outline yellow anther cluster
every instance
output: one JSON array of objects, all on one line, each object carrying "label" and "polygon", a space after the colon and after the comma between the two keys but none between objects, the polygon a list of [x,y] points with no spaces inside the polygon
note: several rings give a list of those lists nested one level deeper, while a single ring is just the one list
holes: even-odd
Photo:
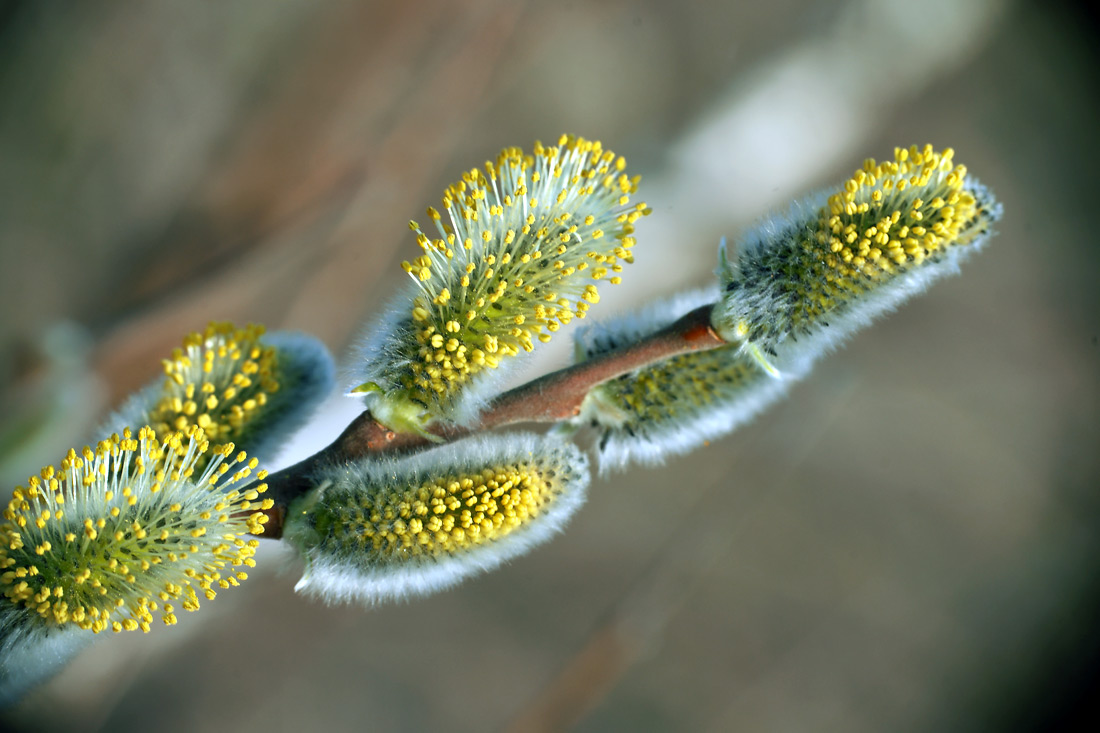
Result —
[{"label": "yellow anther cluster", "polygon": [[502,538],[536,517],[562,490],[563,477],[559,470],[533,457],[526,461],[490,467],[480,471],[456,472],[426,479],[412,486],[387,486],[371,492],[342,493],[334,498],[326,497],[324,506],[316,511],[314,525],[325,551],[374,558],[361,561],[367,564],[459,553],[470,547]]},{"label": "yellow anther cluster", "polygon": [[23,608],[32,622],[53,625],[72,624],[91,631],[149,629],[156,611],[167,625],[176,623],[175,601],[186,611],[199,608],[199,594],[210,600],[219,588],[235,586],[247,576],[240,566],[252,566],[257,541],[244,535],[262,533],[272,501],[258,497],[267,488],[263,483],[231,488],[251,477],[261,482],[267,475],[242,453],[233,455],[233,444],[212,447],[202,429],[191,425],[184,433],[170,432],[160,441],[152,427],[142,428],[135,439],[129,429],[80,452],[71,449],[57,468],[49,466],[14,491],[0,521],[0,602]]},{"label": "yellow anther cluster", "polygon": [[822,317],[928,262],[938,262],[956,249],[971,244],[987,234],[1000,210],[981,186],[968,186],[966,166],[954,164],[952,148],[936,152],[931,145],[896,148],[893,160],[880,162],[870,159],[832,195],[811,221],[791,223],[792,229],[778,236],[780,240],[744,254],[727,289],[744,293],[745,308],[734,302],[726,306],[730,321],[720,324],[727,337],[764,345],[766,351],[788,334],[797,334],[825,321]]},{"label": "yellow anther cluster", "polygon": [[813,276],[802,279],[801,302],[803,307],[793,314],[792,325],[796,330],[805,321],[813,321],[837,305],[874,287],[877,282],[937,256],[944,248],[968,243],[967,232],[978,212],[974,196],[963,189],[966,167],[953,164],[953,149],[936,153],[930,144],[923,148],[896,149],[894,160],[878,163],[870,158],[830,199],[819,215],[814,236],[801,244]]},{"label": "yellow anther cluster", "polygon": [[[598,385],[586,395],[574,425],[588,424],[598,432],[597,446],[601,473],[623,468],[634,462],[655,464],[672,455],[683,454],[725,435],[782,394],[786,381],[774,379],[759,359],[742,345],[734,343],[712,349],[684,353],[647,365]],[[707,288],[652,303],[629,315],[585,329],[576,335],[577,359],[588,360],[635,345],[688,314],[713,310],[717,289]]]},{"label": "yellow anther cluster", "polygon": [[599,297],[597,283],[619,284],[623,264],[632,261],[634,222],[650,211],[644,203],[629,204],[640,178],[625,175],[625,161],[595,141],[563,135],[555,147],[536,143],[532,154],[508,147],[482,169],[472,169],[443,193],[443,212],[428,208],[437,237],[429,237],[415,221],[409,223],[424,254],[403,266],[421,288],[409,311],[408,341],[398,365],[382,369],[387,388],[399,389],[426,407],[446,407],[470,377],[544,341],[575,317],[582,318]]},{"label": "yellow anther cluster", "polygon": [[203,333],[192,333],[185,338],[182,348],[174,349],[171,358],[163,361],[166,377],[162,396],[149,415],[149,421],[158,433],[188,430],[192,425],[203,429],[208,439],[216,443],[239,440],[243,428],[267,403],[269,396],[280,388],[276,378],[276,350],[259,343],[265,328],[252,324],[240,330],[229,323],[211,322]]},{"label": "yellow anther cluster", "polygon": [[858,278],[860,274],[875,278],[894,273],[898,268],[919,264],[945,247],[966,243],[962,236],[978,212],[975,197],[963,189],[966,166],[953,164],[954,151],[950,148],[938,153],[927,145],[923,148],[896,149],[894,160],[880,163],[871,158],[829,199],[827,207],[820,214],[817,241],[827,252],[823,258],[824,264],[835,272],[825,275],[829,282]]},{"label": "yellow anther cluster", "polygon": [[607,382],[600,386],[601,398],[607,400],[620,415],[615,429],[627,432],[650,432],[656,435],[672,430],[684,421],[723,408],[724,404],[754,382],[771,379],[752,358],[742,354],[738,345],[732,345],[716,349],[679,355]]}]

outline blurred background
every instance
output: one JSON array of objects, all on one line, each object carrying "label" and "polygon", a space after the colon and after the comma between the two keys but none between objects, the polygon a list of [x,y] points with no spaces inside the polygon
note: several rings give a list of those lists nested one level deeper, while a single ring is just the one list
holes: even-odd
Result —
[{"label": "blurred background", "polygon": [[[104,412],[158,373],[160,357],[212,318],[316,333],[340,356],[403,278],[398,264],[417,251],[407,227],[459,172],[511,146],[575,131],[625,155],[655,213],[640,225],[636,263],[592,315],[601,317],[712,277],[719,237],[732,238],[766,213],[908,143],[946,145],[1005,202],[1001,234],[954,278],[856,337],[772,410],[731,437],[655,471],[638,469],[593,484],[588,504],[559,539],[502,569],[439,596],[371,609],[325,606],[294,595],[295,567],[273,542],[252,579],[172,629],[106,639],[0,717],[0,728],[40,731],[545,730],[1043,730],[1085,710],[1100,658],[1100,439],[1096,208],[1097,20],[1069,3],[1024,4],[993,0],[779,0],[766,4],[695,0],[334,2],[263,0],[214,3],[92,0],[80,3],[0,2],[0,474],[9,489],[90,436]],[[283,465],[329,443],[356,412],[355,403],[336,397],[282,460]],[[558,337],[536,368],[564,365],[569,341]]]}]

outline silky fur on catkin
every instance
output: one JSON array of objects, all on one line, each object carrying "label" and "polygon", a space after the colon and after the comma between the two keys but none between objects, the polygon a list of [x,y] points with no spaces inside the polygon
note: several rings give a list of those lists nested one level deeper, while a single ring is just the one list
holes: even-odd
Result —
[{"label": "silky fur on catkin", "polygon": [[937,152],[930,146],[895,149],[893,160],[879,163],[870,158],[841,187],[795,204],[787,215],[772,216],[748,233],[732,257],[722,247],[719,272],[723,287],[723,297],[713,316],[714,327],[725,339],[736,343],[774,372],[806,370],[814,360],[855,332],[944,276],[958,272],[960,262],[985,244],[1003,210],[990,191],[954,162],[952,148]]},{"label": "silky fur on catkin", "polygon": [[[642,368],[606,382],[593,389],[586,398],[576,422],[593,426],[598,432],[597,444],[600,474],[624,469],[632,463],[652,465],[661,463],[669,457],[687,453],[731,432],[784,394],[791,375],[786,379],[775,379],[752,357],[735,344],[715,349],[682,354]],[[696,309],[714,303],[720,294],[716,286],[682,293],[609,321],[597,323],[578,332],[575,341],[578,361],[638,342]]]},{"label": "silky fur on catkin", "polygon": [[369,604],[388,599],[428,594],[451,586],[471,575],[487,571],[541,543],[557,533],[584,501],[589,475],[587,460],[575,445],[549,436],[519,433],[474,437],[405,457],[384,457],[325,467],[314,474],[316,488],[289,508],[285,536],[304,558],[308,568],[296,588],[331,602],[359,601]]}]

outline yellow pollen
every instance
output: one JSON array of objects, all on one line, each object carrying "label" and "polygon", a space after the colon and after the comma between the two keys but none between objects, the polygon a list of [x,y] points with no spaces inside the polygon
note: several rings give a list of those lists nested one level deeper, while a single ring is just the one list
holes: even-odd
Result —
[{"label": "yellow pollen", "polygon": [[[633,222],[650,211],[646,204],[630,203],[640,179],[624,174],[626,162],[596,141],[565,135],[553,147],[535,143],[533,155],[515,147],[505,148],[494,161],[463,173],[461,180],[444,190],[442,209],[428,208],[428,229],[410,221],[422,255],[401,265],[422,291],[413,301],[401,360],[386,357],[380,381],[384,389],[375,413],[444,415],[468,382],[483,370],[495,368],[501,358],[527,351],[599,299],[591,280],[619,283],[622,264],[631,262]],[[562,300],[562,310],[535,312],[536,304]],[[462,241],[464,247],[451,249],[451,242]],[[589,269],[589,258],[600,266]]]},{"label": "yellow pollen", "polygon": [[[0,528],[0,567],[9,571],[0,574],[0,592],[7,602],[30,613],[34,623],[53,625],[73,624],[90,631],[148,629],[157,598],[176,598],[192,584],[190,578],[221,572],[222,568],[251,565],[255,550],[252,544],[228,545],[222,539],[261,531],[265,515],[240,516],[241,502],[222,492],[232,481],[211,487],[205,475],[219,472],[226,453],[212,450],[203,431],[192,426],[186,434],[170,433],[159,441],[155,431],[147,426],[135,441],[129,429],[77,454],[73,451],[62,461],[61,480],[53,479],[55,469],[48,467],[40,474],[55,482],[49,494],[35,490],[35,477],[29,482],[31,489],[16,488]],[[171,567],[177,582],[156,581],[151,569]],[[93,515],[62,522],[59,497],[64,497],[68,516]],[[219,525],[209,512],[218,503],[227,509]],[[153,485],[179,501],[166,505],[152,490]],[[27,517],[46,519],[41,526],[25,526]],[[145,526],[161,526],[151,543]],[[248,491],[254,497],[267,488],[262,483]],[[121,491],[102,489],[107,485],[118,486],[126,481]],[[173,528],[181,526],[189,528],[184,534]],[[246,459],[238,455],[229,465]],[[196,473],[200,461],[207,467]],[[217,534],[206,531],[217,525]]]},{"label": "yellow pollen", "polygon": [[211,322],[202,333],[192,333],[185,338],[182,347],[175,349],[170,359],[164,361],[165,374],[164,395],[149,414],[153,429],[159,434],[187,430],[193,426],[201,427],[209,440],[218,443],[236,440],[246,426],[279,388],[277,377],[277,357],[275,349],[263,346],[260,341],[264,331],[262,326],[254,325],[238,328],[229,323]]}]

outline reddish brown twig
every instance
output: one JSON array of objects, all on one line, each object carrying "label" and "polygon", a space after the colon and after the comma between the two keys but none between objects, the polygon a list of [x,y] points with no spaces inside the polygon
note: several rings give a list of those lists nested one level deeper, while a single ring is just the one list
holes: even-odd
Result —
[{"label": "reddish brown twig", "polygon": [[[597,385],[651,364],[688,352],[717,348],[727,344],[709,325],[712,305],[694,310],[669,326],[631,345],[548,374],[510,391],[491,402],[476,425],[469,427],[438,425],[429,427],[430,432],[448,442],[472,433],[512,424],[528,422],[559,422],[576,416],[586,395]],[[280,538],[287,505],[314,486],[312,477],[319,466],[350,461],[374,454],[415,452],[435,444],[421,435],[395,432],[375,421],[369,411],[363,411],[333,443],[313,456],[269,476],[266,496],[274,500],[275,506],[269,512],[263,538]]]}]

